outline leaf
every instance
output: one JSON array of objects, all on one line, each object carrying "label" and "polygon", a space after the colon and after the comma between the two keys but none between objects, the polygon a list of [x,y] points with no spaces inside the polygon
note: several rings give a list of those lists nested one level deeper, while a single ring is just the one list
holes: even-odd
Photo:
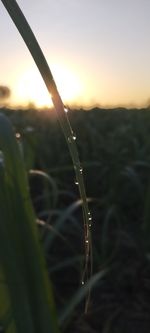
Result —
[{"label": "leaf", "polygon": [[29,193],[27,177],[19,147],[10,123],[5,116],[0,115],[0,148],[3,152],[4,160],[0,165],[0,245],[0,257],[8,290],[8,296],[11,309],[16,327],[16,332],[19,333],[33,332],[40,333],[58,332],[57,320],[56,315],[52,290],[48,276],[43,252],[40,245],[36,222]]}]

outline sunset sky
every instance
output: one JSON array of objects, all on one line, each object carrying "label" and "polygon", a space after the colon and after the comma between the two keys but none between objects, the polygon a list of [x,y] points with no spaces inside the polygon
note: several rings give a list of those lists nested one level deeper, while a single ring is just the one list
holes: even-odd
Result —
[{"label": "sunset sky", "polygon": [[[112,106],[142,106],[150,103],[150,0],[34,0],[18,0],[18,3],[23,11],[41,46],[51,69],[59,91],[65,104],[87,107],[98,105],[107,107]],[[39,106],[50,105],[51,101],[40,75],[22,39],[1,2],[0,3],[0,85],[8,86],[12,91],[10,103],[14,105],[25,105],[32,102]]]}]

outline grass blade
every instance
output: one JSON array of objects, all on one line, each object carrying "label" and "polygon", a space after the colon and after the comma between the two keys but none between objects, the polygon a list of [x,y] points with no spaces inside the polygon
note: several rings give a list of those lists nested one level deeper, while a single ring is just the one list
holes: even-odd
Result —
[{"label": "grass blade", "polygon": [[42,250],[40,244],[36,225],[36,221],[32,207],[28,187],[27,177],[19,147],[10,124],[6,117],[0,115],[0,148],[3,152],[4,162],[0,164],[0,178],[1,182],[0,193],[0,244],[0,256],[9,293],[13,316],[17,329],[16,333],[32,332],[41,333],[58,333],[58,329],[52,290],[49,280]]},{"label": "grass blade", "polygon": [[83,169],[80,163],[78,152],[75,141],[76,137],[72,129],[66,113],[64,110],[64,106],[58,91],[52,74],[42,51],[27,21],[20,8],[15,0],[1,0],[4,5],[26,44],[38,68],[49,92],[51,96],[54,106],[57,112],[59,121],[63,131],[65,138],[67,142],[70,153],[73,163],[76,176],[76,180],[78,185],[81,198],[83,202],[83,209],[84,231],[84,236],[85,258],[85,266],[83,272],[83,280],[88,280],[91,275],[92,269],[92,255],[91,232],[91,217],[88,206],[86,194],[83,177]]}]

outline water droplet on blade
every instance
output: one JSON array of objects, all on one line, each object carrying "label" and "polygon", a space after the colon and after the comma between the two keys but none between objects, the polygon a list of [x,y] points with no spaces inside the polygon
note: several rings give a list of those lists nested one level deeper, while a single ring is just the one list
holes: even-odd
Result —
[{"label": "water droplet on blade", "polygon": [[17,132],[16,135],[16,139],[20,139],[21,137],[20,133]]},{"label": "water droplet on blade", "polygon": [[68,142],[71,143],[72,139],[71,141],[71,136],[68,137]]}]

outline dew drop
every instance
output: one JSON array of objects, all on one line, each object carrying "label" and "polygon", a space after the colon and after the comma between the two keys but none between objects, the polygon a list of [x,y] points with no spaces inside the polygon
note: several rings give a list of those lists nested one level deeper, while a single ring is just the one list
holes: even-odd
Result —
[{"label": "dew drop", "polygon": [[92,221],[92,217],[89,217],[89,221]]},{"label": "dew drop", "polygon": [[71,142],[76,140],[76,135],[74,134],[70,135],[68,138],[68,142],[71,143],[73,143]]},{"label": "dew drop", "polygon": [[89,242],[89,240],[84,241],[88,244]]},{"label": "dew drop", "polygon": [[79,167],[81,168],[79,170],[82,175],[83,172],[83,168]]},{"label": "dew drop", "polygon": [[64,109],[65,113],[68,113],[68,110],[65,106]]},{"label": "dew drop", "polygon": [[16,135],[16,139],[20,139],[21,137],[20,133],[17,132]]},{"label": "dew drop", "polygon": [[68,138],[68,142],[71,143],[71,138],[73,137],[69,136]]},{"label": "dew drop", "polygon": [[86,283],[83,281],[80,283],[83,285]]},{"label": "dew drop", "polygon": [[78,181],[75,181],[75,185],[79,185]]},{"label": "dew drop", "polygon": [[21,139],[21,136],[19,132],[18,131],[15,135],[16,137],[20,152],[22,156],[24,156],[23,147]]}]

